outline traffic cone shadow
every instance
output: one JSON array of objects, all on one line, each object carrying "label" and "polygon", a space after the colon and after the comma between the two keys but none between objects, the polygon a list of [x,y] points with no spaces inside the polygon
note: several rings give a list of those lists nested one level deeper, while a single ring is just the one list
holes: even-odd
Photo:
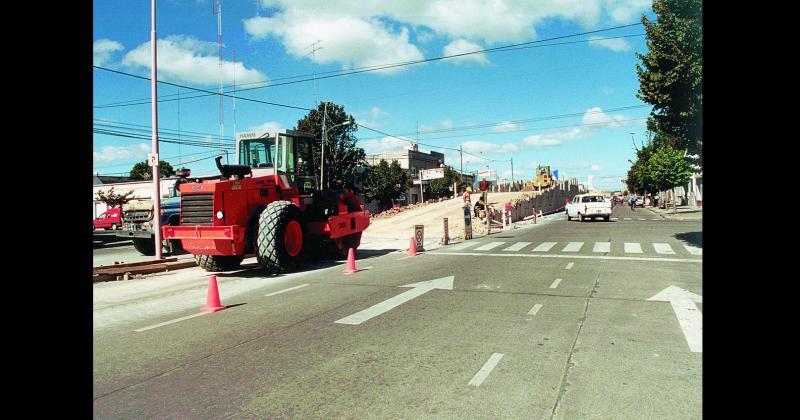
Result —
[{"label": "traffic cone shadow", "polygon": [[348,249],[348,256],[346,268],[343,271],[344,274],[351,274],[360,271],[356,266],[355,259],[355,254],[354,247],[353,249],[352,247]]},{"label": "traffic cone shadow", "polygon": [[217,282],[216,275],[211,275],[210,277],[207,295],[207,302],[205,306],[200,311],[207,313],[211,313],[219,311],[225,309],[225,307],[221,305],[218,288]]}]

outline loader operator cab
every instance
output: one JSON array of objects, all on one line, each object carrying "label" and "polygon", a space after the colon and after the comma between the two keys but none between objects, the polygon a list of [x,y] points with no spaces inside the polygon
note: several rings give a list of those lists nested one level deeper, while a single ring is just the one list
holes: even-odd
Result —
[{"label": "loader operator cab", "polygon": [[311,161],[313,137],[310,133],[292,130],[286,130],[282,132],[263,133],[249,132],[237,134],[237,152],[239,165],[248,166],[251,170],[254,177],[272,175],[277,168],[277,175],[285,175],[290,186],[297,187],[300,195],[311,195],[315,189],[317,181],[314,172],[314,166]]}]

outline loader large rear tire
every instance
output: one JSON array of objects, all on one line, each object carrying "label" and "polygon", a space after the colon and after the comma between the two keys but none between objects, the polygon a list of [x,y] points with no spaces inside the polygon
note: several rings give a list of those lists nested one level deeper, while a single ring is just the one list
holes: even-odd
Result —
[{"label": "loader large rear tire", "polygon": [[231,270],[238,268],[245,256],[223,256],[201,255],[194,255],[196,261],[198,265],[205,270],[211,272],[215,272]]},{"label": "loader large rear tire", "polygon": [[155,248],[153,239],[134,238],[132,239],[134,248],[143,255],[147,256],[151,256],[155,255]]},{"label": "loader large rear tire", "polygon": [[302,213],[299,208],[288,201],[275,201],[268,205],[259,216],[258,229],[256,240],[256,254],[259,264],[269,273],[284,273],[294,268],[299,262],[306,235],[306,229],[302,220]]}]

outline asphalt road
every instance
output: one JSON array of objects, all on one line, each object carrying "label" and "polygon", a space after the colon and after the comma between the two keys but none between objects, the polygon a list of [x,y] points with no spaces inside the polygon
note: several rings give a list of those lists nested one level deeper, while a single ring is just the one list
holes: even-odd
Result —
[{"label": "asphalt road", "polygon": [[[134,289],[140,283],[132,282],[129,294],[115,302],[97,303],[105,285],[96,285],[94,352],[94,416],[100,418],[241,418],[685,418],[702,417],[702,233],[700,221],[668,221],[646,210],[617,207],[611,222],[568,222],[560,213],[554,221],[498,233],[407,258],[403,252],[376,251],[359,253],[359,273],[343,275],[343,263],[323,263],[289,275],[266,277],[254,269],[217,275],[224,311],[190,318],[204,303],[208,275],[197,268],[182,270],[183,284],[156,297]],[[178,295],[191,286],[197,305],[169,312],[140,310],[171,294]],[[112,321],[114,310],[124,306],[131,316]]]}]

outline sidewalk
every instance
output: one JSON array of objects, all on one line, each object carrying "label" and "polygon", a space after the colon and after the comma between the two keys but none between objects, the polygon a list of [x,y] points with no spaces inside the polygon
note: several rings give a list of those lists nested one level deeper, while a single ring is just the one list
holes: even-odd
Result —
[{"label": "sidewalk", "polygon": [[679,206],[677,208],[677,213],[673,215],[673,210],[671,206],[665,209],[661,209],[656,207],[646,207],[644,208],[668,220],[695,220],[702,221],[702,207]]}]

